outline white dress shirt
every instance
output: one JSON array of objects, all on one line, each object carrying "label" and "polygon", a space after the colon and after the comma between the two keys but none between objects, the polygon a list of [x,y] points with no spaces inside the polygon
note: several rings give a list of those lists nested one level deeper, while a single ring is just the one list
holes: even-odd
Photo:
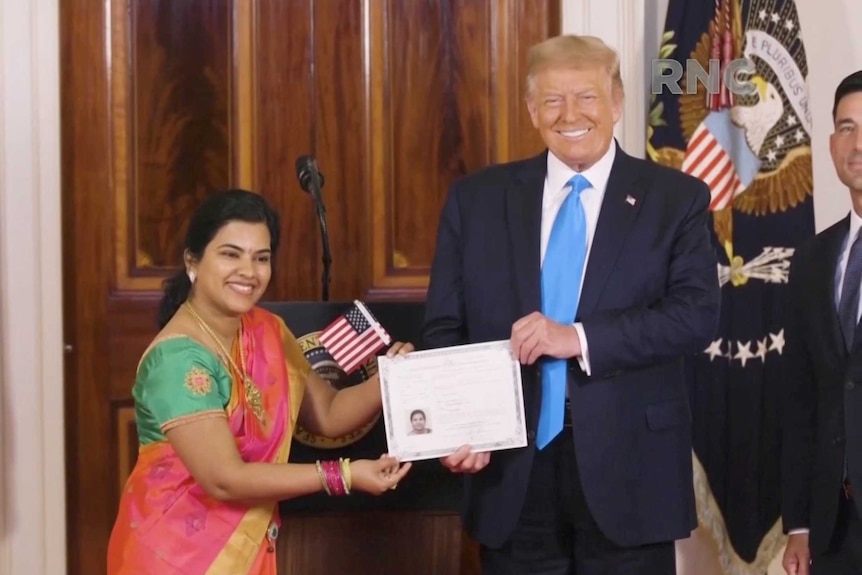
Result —
[{"label": "white dress shirt", "polygon": [[[549,151],[547,157],[547,172],[543,192],[541,227],[541,259],[543,263],[548,242],[556,215],[571,190],[568,181],[577,173]],[[585,272],[602,203],[617,149],[613,140],[609,149],[601,159],[592,166],[581,173],[590,183],[591,187],[584,189],[580,196],[585,214],[587,229],[587,248],[584,268]],[[582,353],[577,361],[588,376],[591,374],[586,336],[580,323],[573,324],[579,336]],[[583,284],[583,280],[578,289],[579,298]]]}]

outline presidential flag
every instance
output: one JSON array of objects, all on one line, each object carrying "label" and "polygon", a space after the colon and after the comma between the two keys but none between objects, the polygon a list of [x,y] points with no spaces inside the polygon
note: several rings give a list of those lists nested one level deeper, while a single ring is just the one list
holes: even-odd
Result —
[{"label": "presidential flag", "polygon": [[[718,278],[722,288],[722,312],[718,333],[709,347],[686,362],[693,416],[694,477],[700,533],[706,533],[712,542],[702,548],[716,550],[722,573],[762,575],[785,543],[780,520],[780,408],[783,391],[784,305],[790,258],[796,246],[814,234],[811,156],[811,113],[808,100],[806,55],[797,11],[793,0],[670,0],[656,70],[673,58],[685,72],[676,89],[653,90],[647,132],[647,155],[655,162],[679,169],[704,181],[710,188],[711,227],[718,259]],[[696,69],[715,72],[715,82],[692,82]]]},{"label": "presidential flag", "polygon": [[333,359],[342,369],[348,375],[356,370],[378,351],[392,342],[391,337],[373,316],[362,302],[356,300],[351,308],[344,314],[340,316],[321,332],[318,339],[321,345],[329,352]]}]

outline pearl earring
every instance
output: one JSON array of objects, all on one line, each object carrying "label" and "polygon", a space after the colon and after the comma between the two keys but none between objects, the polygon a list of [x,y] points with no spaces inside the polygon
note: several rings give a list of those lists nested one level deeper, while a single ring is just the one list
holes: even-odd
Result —
[{"label": "pearl earring", "polygon": [[188,273],[188,277],[190,281],[191,284],[194,284],[196,279],[196,273],[193,271],[189,271]]}]

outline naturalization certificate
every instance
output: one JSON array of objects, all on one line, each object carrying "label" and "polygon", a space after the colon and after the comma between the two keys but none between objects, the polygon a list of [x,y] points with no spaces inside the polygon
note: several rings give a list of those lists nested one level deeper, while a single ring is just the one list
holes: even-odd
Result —
[{"label": "naturalization certificate", "polygon": [[469,445],[475,453],[527,446],[520,364],[509,348],[511,343],[507,340],[420,351],[390,358],[377,357],[386,434],[389,454],[405,462],[443,457],[454,452],[463,445]]}]

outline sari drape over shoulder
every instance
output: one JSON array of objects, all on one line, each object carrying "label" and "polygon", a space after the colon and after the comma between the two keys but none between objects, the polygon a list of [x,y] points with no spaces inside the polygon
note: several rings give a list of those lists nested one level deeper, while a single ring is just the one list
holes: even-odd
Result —
[{"label": "sari drape over shoulder", "polygon": [[308,373],[311,369],[294,337],[280,318],[261,308],[255,308],[242,319],[242,340],[236,343],[232,352],[239,366],[239,346],[243,345],[248,373],[262,394],[265,417],[262,425],[246,402],[241,373],[231,373],[209,350],[194,340],[183,336],[171,337],[155,342],[142,358],[133,390],[140,444],[137,462],[124,487],[108,550],[108,575],[276,575],[275,552],[267,534],[280,525],[277,502],[248,506],[217,501],[208,495],[187,470],[163,434],[172,427],[205,417],[226,417],[242,459],[247,462],[286,463]]}]

